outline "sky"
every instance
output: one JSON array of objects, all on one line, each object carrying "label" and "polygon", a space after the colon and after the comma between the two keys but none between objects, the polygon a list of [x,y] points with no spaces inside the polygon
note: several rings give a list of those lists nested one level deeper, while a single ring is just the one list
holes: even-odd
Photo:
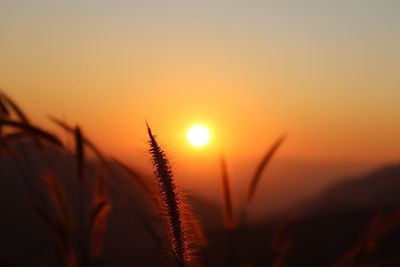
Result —
[{"label": "sky", "polygon": [[[233,165],[241,161],[254,162],[281,133],[288,133],[288,138],[277,158],[333,163],[340,162],[360,162],[376,164],[398,161],[400,157],[400,20],[400,1],[375,1],[371,0],[357,1],[215,1],[158,1],[154,0],[138,1],[0,1],[0,87],[17,101],[38,124],[54,129],[45,116],[52,115],[82,127],[83,131],[108,153],[142,164],[147,161],[145,124],[147,120],[179,169],[203,168],[217,163],[220,153],[224,153]],[[212,131],[211,143],[200,150],[190,146],[184,138],[189,126],[199,122],[207,125]]]}]

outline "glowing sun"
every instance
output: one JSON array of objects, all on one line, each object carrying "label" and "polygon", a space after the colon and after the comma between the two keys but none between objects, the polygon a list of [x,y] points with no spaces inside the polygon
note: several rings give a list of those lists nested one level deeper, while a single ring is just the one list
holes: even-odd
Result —
[{"label": "glowing sun", "polygon": [[201,147],[206,145],[209,142],[210,138],[210,132],[208,128],[206,126],[202,125],[194,125],[188,130],[187,134],[187,138],[190,144],[197,147]]}]

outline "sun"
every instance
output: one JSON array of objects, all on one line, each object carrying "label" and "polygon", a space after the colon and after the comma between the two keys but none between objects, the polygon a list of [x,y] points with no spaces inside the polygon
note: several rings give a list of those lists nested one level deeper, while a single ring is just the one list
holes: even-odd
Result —
[{"label": "sun", "polygon": [[206,126],[198,124],[200,125],[195,125],[190,128],[187,133],[187,138],[190,144],[196,147],[202,147],[208,144],[208,143],[210,139],[210,133],[209,129]]}]

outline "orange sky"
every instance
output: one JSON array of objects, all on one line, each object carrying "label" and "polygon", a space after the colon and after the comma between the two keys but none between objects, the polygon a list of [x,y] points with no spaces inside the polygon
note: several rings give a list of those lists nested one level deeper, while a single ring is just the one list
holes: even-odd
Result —
[{"label": "orange sky", "polygon": [[[279,154],[281,158],[328,162],[365,162],[376,164],[398,160],[400,156],[400,79],[398,74],[400,58],[400,17],[400,4],[394,1],[383,4],[372,1],[350,4],[345,1],[334,1],[322,3],[291,1],[287,3],[256,1],[246,5],[238,1],[203,1],[199,3],[152,1],[133,3],[126,1],[96,1],[61,3],[46,1],[29,2],[1,1],[0,9],[0,86],[29,112],[36,122],[49,126],[44,115],[50,114],[81,126],[105,151],[126,158],[138,157],[145,161],[146,119],[178,165],[200,166],[217,158],[221,150],[234,160],[258,158],[275,138],[283,132],[290,134],[288,140]],[[190,147],[184,138],[189,125],[200,121],[206,123],[213,131],[212,144],[201,150]]]}]

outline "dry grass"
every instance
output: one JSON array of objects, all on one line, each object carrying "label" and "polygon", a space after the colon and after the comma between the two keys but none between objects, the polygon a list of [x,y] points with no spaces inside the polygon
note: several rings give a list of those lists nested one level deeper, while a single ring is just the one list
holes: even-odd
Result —
[{"label": "dry grass", "polygon": [[11,127],[15,129],[25,131],[23,132],[30,134],[36,141],[39,138],[57,146],[62,147],[63,147],[63,143],[54,134],[50,133],[32,125],[23,123],[21,122],[9,120],[5,120],[1,119],[0,121],[0,125],[4,127]]},{"label": "dry grass", "polygon": [[145,181],[145,180],[140,173],[135,170],[119,160],[115,159],[113,161],[123,170],[136,182],[146,195],[150,197],[154,203],[157,208],[159,205],[156,198],[153,195],[153,191],[150,187]]},{"label": "dry grass", "polygon": [[80,127],[76,127],[75,132],[75,141],[76,147],[75,145],[76,157],[76,162],[78,177],[78,179],[80,183],[84,183],[84,170],[85,164],[84,143],[83,138]]},{"label": "dry grass", "polygon": [[273,264],[273,267],[283,267],[287,266],[286,259],[288,257],[288,253],[292,246],[293,242],[290,236],[292,233],[294,228],[302,218],[302,215],[298,214],[294,214],[285,221],[280,225],[274,233],[271,240],[271,245],[276,254],[276,257]]},{"label": "dry grass", "polygon": [[54,214],[47,210],[38,203],[32,203],[33,209],[44,222],[47,226],[47,228],[57,250],[61,265],[70,267],[77,266],[76,252],[73,246],[73,241],[74,229],[72,216],[70,207],[69,207],[66,195],[61,184],[56,176],[53,173],[49,172],[42,176],[41,180],[44,190],[48,192],[50,203],[52,203],[55,212]]},{"label": "dry grass", "polygon": [[380,240],[392,230],[396,226],[400,223],[400,208],[386,215],[379,211],[376,213],[366,227],[363,234],[360,239],[358,243],[337,261],[334,266],[337,267],[356,267],[363,266],[367,263],[367,259],[370,254],[375,250],[378,245]]},{"label": "dry grass", "polygon": [[103,242],[103,238],[105,234],[109,213],[111,209],[111,203],[108,198],[106,194],[97,188],[93,204],[93,209],[89,225],[89,229],[91,236],[90,247],[91,245],[91,257],[94,259],[100,257],[102,253]]},{"label": "dry grass", "polygon": [[[2,129],[0,142],[2,146],[16,163],[31,193],[31,205],[32,209],[44,223],[52,240],[58,256],[60,265],[70,267],[88,265],[100,256],[103,238],[105,232],[108,215],[111,205],[106,193],[103,181],[104,177],[98,177],[93,185],[94,197],[90,220],[85,220],[87,211],[84,210],[85,193],[83,187],[84,181],[84,171],[86,166],[84,148],[86,142],[79,127],[70,132],[75,138],[75,158],[78,184],[81,185],[76,190],[79,194],[79,215],[75,216],[73,207],[66,194],[63,185],[55,174],[50,169],[52,164],[48,164],[49,170],[38,178],[35,187],[27,176],[17,155],[9,143],[30,137],[42,152],[44,147],[43,142],[47,142],[57,148],[68,152],[59,138],[54,134],[33,125],[25,114],[12,99],[1,92],[0,97],[1,114],[0,123]],[[28,165],[32,165],[25,151],[24,156]],[[102,157],[101,153],[91,144],[93,149]]]},{"label": "dry grass", "polygon": [[[22,124],[28,126],[32,126],[28,117],[16,103],[13,99],[12,99],[6,94],[0,90],[0,99],[4,108],[4,111],[8,110],[5,114],[6,116],[7,114],[9,118],[11,114],[10,110],[13,112],[21,123]],[[36,134],[31,131],[27,131],[27,134],[31,135],[31,136],[33,140],[39,148],[42,148],[42,145]],[[5,108],[7,106],[9,107],[9,109]]]},{"label": "dry grass", "polygon": [[223,215],[225,226],[226,228],[231,229],[235,228],[235,220],[233,210],[231,195],[229,182],[229,178],[227,166],[225,158],[222,154],[221,157],[220,161],[221,165],[222,178],[223,200],[223,204],[224,208],[223,211]]},{"label": "dry grass", "polygon": [[278,138],[275,142],[269,149],[264,156],[258,165],[255,172],[250,184],[247,195],[247,202],[250,203],[253,199],[257,186],[263,173],[273,157],[286,138],[286,135],[282,135],[282,136]]},{"label": "dry grass", "polygon": [[[113,192],[116,197],[123,199],[127,207],[133,207],[129,211],[161,249],[172,265],[179,266],[200,266],[200,255],[198,250],[210,242],[203,230],[202,226],[184,195],[183,191],[179,189],[168,157],[156,139],[151,129],[147,124],[149,150],[154,168],[155,183],[158,188],[152,186],[140,172],[115,158],[112,162],[128,176],[132,184],[136,184],[146,198],[142,206],[151,207],[149,213],[155,213],[150,219],[137,213],[134,207],[139,205],[131,201],[122,187],[128,184],[117,184],[110,169],[110,162],[88,137],[84,135],[82,129],[78,126],[73,127],[62,121],[51,117],[52,121],[68,133],[74,140],[74,148],[70,149],[54,134],[35,125],[11,98],[0,92],[0,149],[4,149],[9,157],[13,159],[31,194],[31,208],[45,226],[59,260],[59,266],[71,267],[84,266],[96,266],[97,261],[103,254],[104,243],[111,212],[114,203],[108,192]],[[261,179],[274,156],[285,140],[286,136],[282,135],[271,146],[260,161],[249,182],[243,208],[236,213],[242,216],[236,218],[229,181],[230,177],[225,157],[221,155],[220,163],[222,180],[223,218],[228,237],[228,266],[241,266],[236,254],[240,252],[238,247],[251,246],[251,244],[244,244],[242,237],[246,224],[248,207],[252,203]],[[74,205],[67,193],[64,183],[49,166],[48,171],[30,181],[11,142],[25,139],[32,140],[41,150],[49,144],[59,150],[73,155],[76,177],[71,177],[75,186],[72,193],[79,197],[79,203]],[[337,260],[335,266],[364,266],[368,261],[368,257],[377,247],[381,239],[400,223],[400,210],[387,214],[377,213],[368,225],[359,242],[341,258]],[[293,241],[292,232],[301,217],[297,215],[290,217],[272,235],[272,248],[275,253],[275,258],[270,266],[279,267],[287,266],[288,253],[292,247]],[[90,179],[88,152],[95,155],[95,179]],[[160,222],[153,218],[161,218]]]},{"label": "dry grass", "polygon": [[188,239],[189,233],[185,232],[188,230],[185,224],[185,216],[190,216],[190,215],[183,213],[183,197],[175,185],[175,180],[168,158],[157,142],[148,124],[147,127],[149,138],[149,150],[152,157],[154,168],[154,173],[158,183],[164,204],[167,223],[168,221],[168,237],[174,260],[177,266],[188,266],[193,264],[193,259],[191,255],[189,242],[193,241]]}]

